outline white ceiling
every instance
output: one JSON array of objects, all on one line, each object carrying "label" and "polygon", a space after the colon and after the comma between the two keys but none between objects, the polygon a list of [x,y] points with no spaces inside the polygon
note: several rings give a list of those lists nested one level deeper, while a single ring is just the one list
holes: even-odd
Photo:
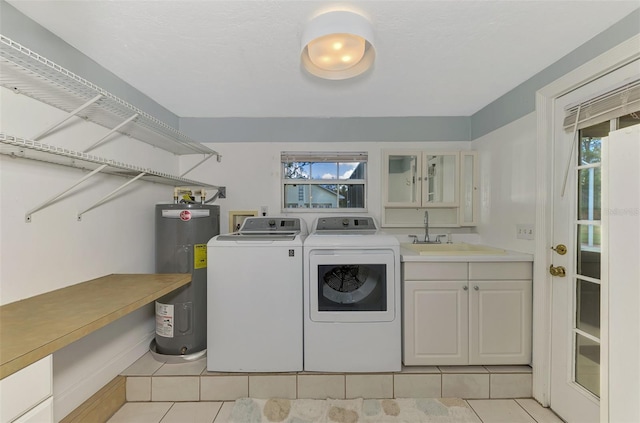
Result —
[{"label": "white ceiling", "polygon": [[[83,0],[69,1],[7,0],[16,8],[180,117],[306,117],[397,116],[469,116],[567,54],[639,7],[639,1],[481,1],[412,1],[221,1],[212,0],[128,1]],[[308,75],[300,66],[300,39],[305,23],[319,13],[333,8],[358,11],[370,19],[375,29],[376,62],[374,68],[360,77],[343,81],[326,81]]]}]

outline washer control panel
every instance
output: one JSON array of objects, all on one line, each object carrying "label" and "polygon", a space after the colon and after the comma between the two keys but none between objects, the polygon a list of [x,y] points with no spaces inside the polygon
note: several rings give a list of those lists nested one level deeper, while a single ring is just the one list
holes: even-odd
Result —
[{"label": "washer control panel", "polygon": [[244,220],[242,227],[238,230],[242,233],[251,232],[296,232],[301,230],[301,223],[299,218],[289,218],[267,217],[249,217]]}]

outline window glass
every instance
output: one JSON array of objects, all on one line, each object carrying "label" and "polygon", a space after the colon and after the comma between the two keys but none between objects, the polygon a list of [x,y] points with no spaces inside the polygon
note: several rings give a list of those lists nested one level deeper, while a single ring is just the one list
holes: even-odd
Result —
[{"label": "window glass", "polygon": [[[318,153],[316,158],[313,153],[304,153],[303,160],[295,161],[290,159],[296,154],[282,153],[282,207],[289,211],[311,209],[315,211],[349,209],[358,209],[366,212],[366,183],[367,179],[366,168],[366,154],[362,153],[331,153],[331,159],[326,159],[326,153]],[[363,157],[365,160],[353,160],[353,157]],[[342,154],[346,160],[340,160]]]},{"label": "window glass", "polygon": [[640,124],[640,110],[634,112],[624,116],[618,118],[618,123],[617,128],[620,129],[635,125]]},{"label": "window glass", "polygon": [[596,279],[600,279],[601,265],[601,233],[599,225],[577,225],[578,234],[577,235],[577,271],[578,275],[586,276]]},{"label": "window glass", "polygon": [[578,194],[578,220],[587,220],[592,221],[601,219],[601,168],[597,167],[589,167],[587,168],[579,169],[578,174],[579,193]]}]

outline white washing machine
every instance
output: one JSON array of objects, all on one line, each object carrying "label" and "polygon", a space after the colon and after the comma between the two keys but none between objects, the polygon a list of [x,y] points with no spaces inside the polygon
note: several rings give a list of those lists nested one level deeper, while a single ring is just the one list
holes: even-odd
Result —
[{"label": "white washing machine", "polygon": [[305,222],[297,218],[257,217],[246,219],[238,232],[214,237],[209,241],[207,249],[207,370],[212,371],[241,372],[278,372],[299,371],[303,369],[303,326],[301,317],[303,310],[303,242],[308,233]]},{"label": "white washing machine", "polygon": [[316,219],[312,232],[304,242],[304,369],[310,371],[363,372],[401,371],[400,259],[399,242],[395,237],[379,231],[372,217],[341,216]]}]

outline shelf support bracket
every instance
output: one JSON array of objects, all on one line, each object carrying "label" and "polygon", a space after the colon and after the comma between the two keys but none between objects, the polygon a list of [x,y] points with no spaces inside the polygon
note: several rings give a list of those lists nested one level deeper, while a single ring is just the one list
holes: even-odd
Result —
[{"label": "shelf support bracket", "polygon": [[40,205],[32,209],[26,213],[25,219],[27,223],[31,222],[31,215],[34,213],[47,207],[64,195],[83,182],[87,180],[104,169],[107,165],[106,164],[97,168],[79,180],[68,188],[57,194],[46,201]]},{"label": "shelf support bracket", "polygon": [[103,142],[110,136],[121,128],[135,119],[140,115],[136,112],[134,115],[127,119],[123,122],[112,129],[104,136],[93,144],[84,150],[83,152],[86,153],[94,149],[100,144]]},{"label": "shelf support bracket", "polygon": [[193,166],[186,171],[181,174],[180,177],[184,177],[187,174],[203,163],[215,156],[219,157],[218,158],[218,161],[220,161],[220,156],[212,153],[212,154],[207,155],[205,158],[198,162]]},{"label": "shelf support bracket", "polygon": [[144,176],[147,173],[143,172],[135,177],[128,181],[111,192],[95,203],[91,206],[82,211],[77,214],[77,220],[80,221],[82,220],[82,215],[91,210],[101,205],[110,200],[113,196],[132,183]]},{"label": "shelf support bracket", "polygon": [[31,138],[35,141],[39,140],[39,139],[71,118],[84,109],[101,99],[103,96],[101,93],[71,112],[67,116],[55,123],[50,126],[33,137]]}]

